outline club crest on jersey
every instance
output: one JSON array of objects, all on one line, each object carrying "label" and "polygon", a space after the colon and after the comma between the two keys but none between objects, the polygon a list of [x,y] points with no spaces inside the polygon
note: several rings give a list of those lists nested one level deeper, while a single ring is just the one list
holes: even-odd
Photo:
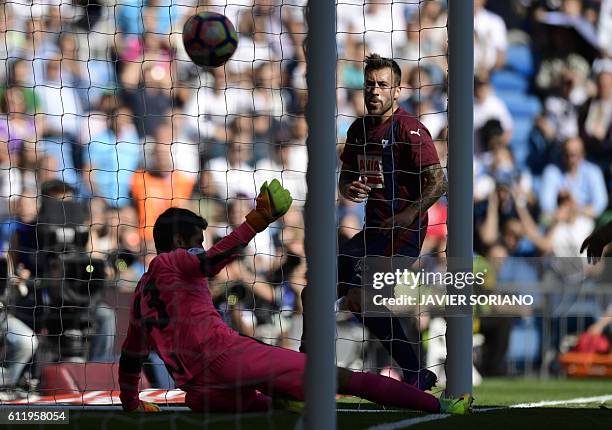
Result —
[{"label": "club crest on jersey", "polygon": [[382,139],[382,145],[383,149],[387,147],[388,145],[389,147],[390,141],[391,140],[386,139]]},{"label": "club crest on jersey", "polygon": [[206,251],[202,248],[191,248],[187,250],[188,253],[193,255],[204,254],[205,252]]},{"label": "club crest on jersey", "polygon": [[382,166],[382,156],[370,155],[358,155],[357,159],[360,173],[363,179],[367,179],[367,185],[373,188],[384,188],[384,178]]}]

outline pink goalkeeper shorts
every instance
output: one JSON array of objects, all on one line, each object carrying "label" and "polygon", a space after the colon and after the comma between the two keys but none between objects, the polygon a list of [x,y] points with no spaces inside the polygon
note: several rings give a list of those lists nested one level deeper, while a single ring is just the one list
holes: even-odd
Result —
[{"label": "pink goalkeeper shorts", "polygon": [[188,407],[195,411],[227,412],[256,411],[267,410],[271,405],[271,394],[298,400],[304,400],[303,378],[306,362],[306,355],[295,351],[263,344],[249,337],[240,336],[229,348],[183,388],[186,392],[185,402]]}]

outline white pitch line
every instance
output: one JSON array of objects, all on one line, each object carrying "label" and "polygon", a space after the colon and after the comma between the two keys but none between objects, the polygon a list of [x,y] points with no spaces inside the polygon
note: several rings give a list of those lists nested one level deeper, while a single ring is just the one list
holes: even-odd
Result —
[{"label": "white pitch line", "polygon": [[[525,408],[531,408],[571,404],[582,404],[599,402],[603,403],[607,401],[612,401],[612,395],[601,395],[603,396],[586,397],[563,400],[557,400],[543,401],[531,403],[523,403],[501,407],[497,407],[478,409],[473,412],[480,413],[504,409]],[[395,422],[387,423],[370,427],[366,430],[397,430],[406,428],[426,422],[445,419],[451,416],[451,414],[434,414],[411,418]]]},{"label": "white pitch line", "polygon": [[498,410],[507,409],[511,407],[512,406],[496,406],[498,407],[482,408],[474,409],[473,412],[480,413],[494,411]]},{"label": "white pitch line", "polygon": [[548,406],[552,406],[566,404],[573,404],[592,403],[599,402],[604,403],[604,402],[612,400],[612,395],[604,395],[602,396],[588,397],[571,399],[567,400],[543,401],[532,403],[525,403],[513,405],[509,406],[512,408],[530,408]]}]

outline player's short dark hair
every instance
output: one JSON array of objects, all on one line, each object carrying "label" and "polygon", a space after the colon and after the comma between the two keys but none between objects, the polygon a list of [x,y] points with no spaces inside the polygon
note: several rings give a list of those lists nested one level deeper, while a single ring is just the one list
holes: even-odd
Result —
[{"label": "player's short dark hair", "polygon": [[198,229],[202,230],[207,228],[208,224],[204,218],[189,210],[181,208],[169,208],[159,216],[155,223],[153,231],[154,241],[157,253],[169,252],[173,250],[173,241],[174,235],[179,234],[182,239],[186,241],[190,239]]},{"label": "player's short dark hair", "polygon": [[365,67],[364,74],[366,74],[372,70],[378,70],[387,68],[391,68],[393,74],[394,80],[394,85],[399,86],[401,79],[401,70],[398,64],[395,60],[389,58],[381,57],[379,54],[373,53],[365,57]]}]

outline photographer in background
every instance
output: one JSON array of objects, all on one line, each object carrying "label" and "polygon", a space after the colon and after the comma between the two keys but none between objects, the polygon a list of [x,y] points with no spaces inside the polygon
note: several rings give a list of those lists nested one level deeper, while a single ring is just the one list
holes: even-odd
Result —
[{"label": "photographer in background", "polygon": [[5,352],[3,358],[0,379],[0,400],[12,400],[24,397],[27,393],[36,389],[40,368],[33,364],[39,361],[34,357],[39,345],[36,335],[42,329],[42,306],[36,306],[44,302],[44,290],[35,283],[37,250],[36,226],[37,212],[37,197],[27,193],[18,197],[8,199],[10,208],[6,223],[5,235],[9,250],[6,256],[0,257],[0,266],[2,274],[0,278],[0,343],[4,343]]},{"label": "photographer in background", "polygon": [[15,315],[15,311],[19,309],[20,292],[28,288],[27,283],[31,282],[29,270],[21,268],[19,276],[9,278],[9,266],[7,260],[3,255],[0,259],[0,344],[4,345],[4,350],[0,371],[0,401],[9,401],[27,397],[31,386],[24,390],[18,385],[22,375],[28,364],[32,364],[33,357],[38,347],[38,341],[34,332],[28,325]]},{"label": "photographer in background", "polygon": [[[84,361],[88,354],[87,348],[90,344],[84,338],[102,326],[105,335],[108,330],[106,321],[113,320],[115,316],[98,310],[106,279],[106,261],[96,257],[88,248],[91,237],[91,220],[88,204],[75,199],[73,188],[59,180],[51,180],[42,185],[42,200],[37,220],[36,231],[38,242],[37,263],[41,285],[48,291],[47,310],[45,317],[45,325],[48,331],[50,350],[58,361]],[[102,336],[94,338],[93,346],[97,347],[96,341],[112,337],[112,332],[110,336]],[[104,356],[105,352],[99,352],[99,356]]]}]

